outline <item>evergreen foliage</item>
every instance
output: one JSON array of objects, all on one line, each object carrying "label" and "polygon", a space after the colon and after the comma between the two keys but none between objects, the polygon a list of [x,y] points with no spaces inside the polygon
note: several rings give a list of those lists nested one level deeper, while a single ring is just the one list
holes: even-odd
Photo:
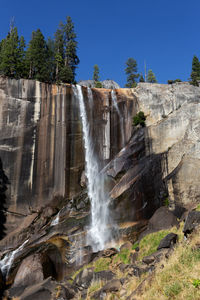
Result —
[{"label": "evergreen foliage", "polygon": [[71,69],[73,76],[73,80],[71,81],[71,79],[66,79],[66,82],[72,83],[71,82],[75,82],[76,68],[80,61],[77,55],[77,47],[76,34],[74,30],[74,25],[70,16],[67,16],[66,24],[61,27],[63,27],[63,31],[65,54],[64,65],[69,71],[69,67]]},{"label": "evergreen foliage", "polygon": [[23,37],[19,38],[18,34],[17,29],[16,27],[11,27],[10,31],[7,36],[6,38],[1,41],[0,52],[0,73],[6,76],[13,78],[18,78],[23,77],[24,69],[24,62],[25,50],[24,52],[25,45],[25,41]]},{"label": "evergreen foliage", "polygon": [[141,72],[139,79],[139,82],[145,82],[144,78]]},{"label": "evergreen foliage", "polygon": [[144,114],[144,112],[140,111],[140,112],[136,114],[133,118],[133,124],[134,126],[141,125],[143,127],[145,126],[145,122],[146,118]]},{"label": "evergreen foliage", "polygon": [[155,75],[151,69],[148,71],[147,77],[147,81],[150,83],[157,83],[157,81]]},{"label": "evergreen foliage", "polygon": [[79,63],[79,59],[77,55],[77,47],[76,34],[74,30],[74,25],[71,18],[67,17],[65,25],[61,22],[54,36],[54,40],[50,38],[46,41],[40,29],[32,32],[32,37],[25,52],[25,47],[26,47],[24,38],[18,36],[17,28],[12,25],[7,37],[0,42],[0,74],[13,78],[23,78],[34,79],[45,82],[56,82],[73,83],[75,82],[76,68]]},{"label": "evergreen foliage", "polygon": [[136,86],[137,84],[136,80],[139,76],[139,74],[137,74],[137,63],[135,59],[131,58],[129,58],[126,62],[126,66],[127,66],[125,70],[125,72],[127,76],[127,82],[125,86],[125,87],[130,88],[132,88]]},{"label": "evergreen foliage", "polygon": [[100,80],[99,72],[99,68],[97,64],[95,64],[94,67],[93,76],[93,80],[96,82]]},{"label": "evergreen foliage", "polygon": [[191,80],[190,82],[192,85],[199,86],[198,82],[200,79],[200,64],[199,60],[197,56],[194,56],[192,62],[192,70],[191,74],[190,78],[191,76]]},{"label": "evergreen foliage", "polygon": [[47,45],[43,35],[39,28],[37,31],[33,31],[31,40],[30,40],[26,54],[26,62],[28,70],[28,77],[29,79],[33,79],[41,81],[49,81],[48,59],[48,54]]},{"label": "evergreen foliage", "polygon": [[102,88],[103,87],[101,82],[100,81],[96,81],[95,84],[95,88]]}]

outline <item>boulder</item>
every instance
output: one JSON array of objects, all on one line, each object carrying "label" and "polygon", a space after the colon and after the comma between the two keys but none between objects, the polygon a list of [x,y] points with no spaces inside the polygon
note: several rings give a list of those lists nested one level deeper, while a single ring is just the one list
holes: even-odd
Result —
[{"label": "boulder", "polygon": [[118,252],[119,251],[115,248],[110,248],[105,250],[104,250],[102,254],[102,257],[111,257],[117,254]]},{"label": "boulder", "polygon": [[168,229],[175,226],[179,227],[179,224],[176,217],[175,216],[167,207],[163,206],[159,208],[158,208],[150,219],[146,230],[140,234],[139,239],[140,240],[145,236],[153,232],[157,232],[156,231]]},{"label": "boulder", "polygon": [[199,224],[200,226],[200,211],[190,211],[186,218],[184,226],[183,231],[185,235],[190,234]]},{"label": "boulder", "polygon": [[138,266],[133,264],[134,265],[129,265],[127,269],[128,269],[128,274],[129,276],[133,276],[140,277],[143,273],[150,272],[153,270],[154,270],[154,266],[147,266],[143,264],[143,265]]},{"label": "boulder", "polygon": [[115,275],[112,271],[106,270],[104,271],[94,272],[94,268],[84,268],[75,278],[73,284],[77,286],[85,289],[88,288],[92,280],[98,281],[100,280],[104,281],[108,281],[112,280],[115,276]]},{"label": "boulder", "polygon": [[167,207],[164,206],[157,209],[149,221],[147,230],[148,229],[158,231],[160,230],[167,229],[174,226],[178,226],[179,223],[174,215]]},{"label": "boulder", "polygon": [[124,249],[128,249],[131,250],[132,248],[132,243],[128,241],[127,242],[121,245],[120,250],[120,251]]},{"label": "boulder", "polygon": [[158,246],[157,250],[159,250],[163,248],[169,248],[173,247],[173,245],[177,242],[178,238],[178,235],[173,233],[170,233],[164,237],[160,242],[159,246]]},{"label": "boulder", "polygon": [[132,264],[135,263],[136,259],[137,261],[138,256],[138,252],[135,252],[130,254],[130,259]]},{"label": "boulder", "polygon": [[94,273],[94,269],[92,268],[84,268],[83,270],[79,272],[77,276],[75,278],[73,284],[79,287],[86,288],[88,288],[93,278]]},{"label": "boulder", "polygon": [[104,299],[104,296],[108,293],[114,292],[118,292],[119,291],[121,287],[121,283],[119,279],[115,279],[109,282],[98,291],[92,295],[92,299]]},{"label": "boulder", "polygon": [[49,276],[54,276],[54,268],[52,263],[48,257],[44,255],[37,253],[39,254],[34,254],[24,259],[21,264],[18,270],[14,280],[13,287],[23,286],[27,286],[39,283]]},{"label": "boulder", "polygon": [[112,280],[115,276],[115,275],[112,271],[106,270],[104,271],[94,272],[93,277],[93,279],[97,280],[108,281]]},{"label": "boulder", "polygon": [[162,249],[161,249],[157,251],[150,255],[143,257],[142,262],[148,265],[153,264],[154,264],[160,261],[160,260],[163,256],[167,257],[169,250],[164,248]]}]

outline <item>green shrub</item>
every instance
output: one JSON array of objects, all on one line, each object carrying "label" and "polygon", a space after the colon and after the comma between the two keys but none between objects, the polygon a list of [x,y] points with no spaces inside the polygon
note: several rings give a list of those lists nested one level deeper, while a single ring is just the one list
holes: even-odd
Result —
[{"label": "green shrub", "polygon": [[102,88],[103,87],[101,82],[97,81],[95,83],[95,88]]},{"label": "green shrub", "polygon": [[178,79],[174,79],[176,80],[168,80],[168,84],[174,84],[172,83],[182,82],[182,80]]},{"label": "green shrub", "polygon": [[194,279],[192,283],[195,288],[199,288],[200,286],[200,279]]},{"label": "green shrub", "polygon": [[169,198],[167,196],[164,200],[164,204],[163,202],[164,206],[167,206],[168,208],[169,204]]},{"label": "green shrub", "polygon": [[143,127],[145,126],[145,122],[146,118],[144,114],[144,112],[140,111],[140,112],[136,114],[133,118],[133,124],[134,126],[141,125]]}]

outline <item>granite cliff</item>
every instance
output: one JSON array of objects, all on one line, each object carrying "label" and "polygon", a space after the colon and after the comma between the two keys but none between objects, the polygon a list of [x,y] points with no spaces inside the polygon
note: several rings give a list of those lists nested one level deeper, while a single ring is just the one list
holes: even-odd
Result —
[{"label": "granite cliff", "polygon": [[[13,80],[0,77],[0,157],[2,158],[4,170],[10,182],[7,198],[7,235],[0,243],[0,249],[5,263],[5,256],[9,249],[21,248],[14,257],[11,265],[7,269],[7,283],[12,283],[22,260],[25,266],[26,262],[33,253],[37,253],[35,260],[44,267],[50,259],[52,267],[44,279],[50,275],[57,280],[68,274],[75,268],[91,260],[93,254],[86,244],[77,244],[83,240],[90,216],[90,204],[87,196],[83,136],[78,102],[71,85],[50,85],[29,80]],[[117,240],[128,240],[134,243],[156,209],[167,202],[176,216],[180,218],[185,209],[191,208],[199,203],[200,191],[198,181],[199,176],[200,122],[200,88],[182,83],[168,85],[141,83],[134,89],[92,89],[82,86],[82,93],[90,126],[94,150],[106,179],[111,201],[110,206],[113,222],[118,225],[119,231]],[[139,110],[146,114],[146,127],[133,127],[132,122],[133,117]],[[83,258],[77,264],[77,254]],[[59,221],[53,224],[57,215]]]}]

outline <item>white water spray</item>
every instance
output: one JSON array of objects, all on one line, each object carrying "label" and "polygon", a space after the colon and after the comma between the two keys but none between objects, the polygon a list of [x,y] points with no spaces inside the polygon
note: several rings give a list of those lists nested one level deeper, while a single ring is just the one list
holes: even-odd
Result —
[{"label": "white water spray", "polygon": [[59,211],[54,219],[51,223],[50,226],[57,226],[55,225],[59,224],[60,218],[60,212],[62,211]]},{"label": "white water spray", "polygon": [[105,188],[105,184],[104,175],[100,171],[100,170],[97,158],[95,156],[94,150],[92,142],[90,138],[90,128],[89,123],[87,119],[86,111],[81,86],[78,85],[73,87],[74,94],[79,102],[80,113],[82,124],[83,138],[84,142],[85,154],[85,169],[86,175],[88,182],[88,194],[91,204],[91,222],[90,227],[87,234],[87,243],[93,247],[93,251],[103,250],[106,244],[111,238],[111,231],[108,226],[109,220],[109,207],[108,209],[109,201],[109,197],[106,193]]},{"label": "white water spray", "polygon": [[4,258],[0,261],[0,268],[3,274],[7,276],[9,272],[14,260],[16,255],[19,251],[23,250],[24,246],[28,243],[28,240],[26,240],[22,245],[13,251],[10,252],[6,254]]}]

